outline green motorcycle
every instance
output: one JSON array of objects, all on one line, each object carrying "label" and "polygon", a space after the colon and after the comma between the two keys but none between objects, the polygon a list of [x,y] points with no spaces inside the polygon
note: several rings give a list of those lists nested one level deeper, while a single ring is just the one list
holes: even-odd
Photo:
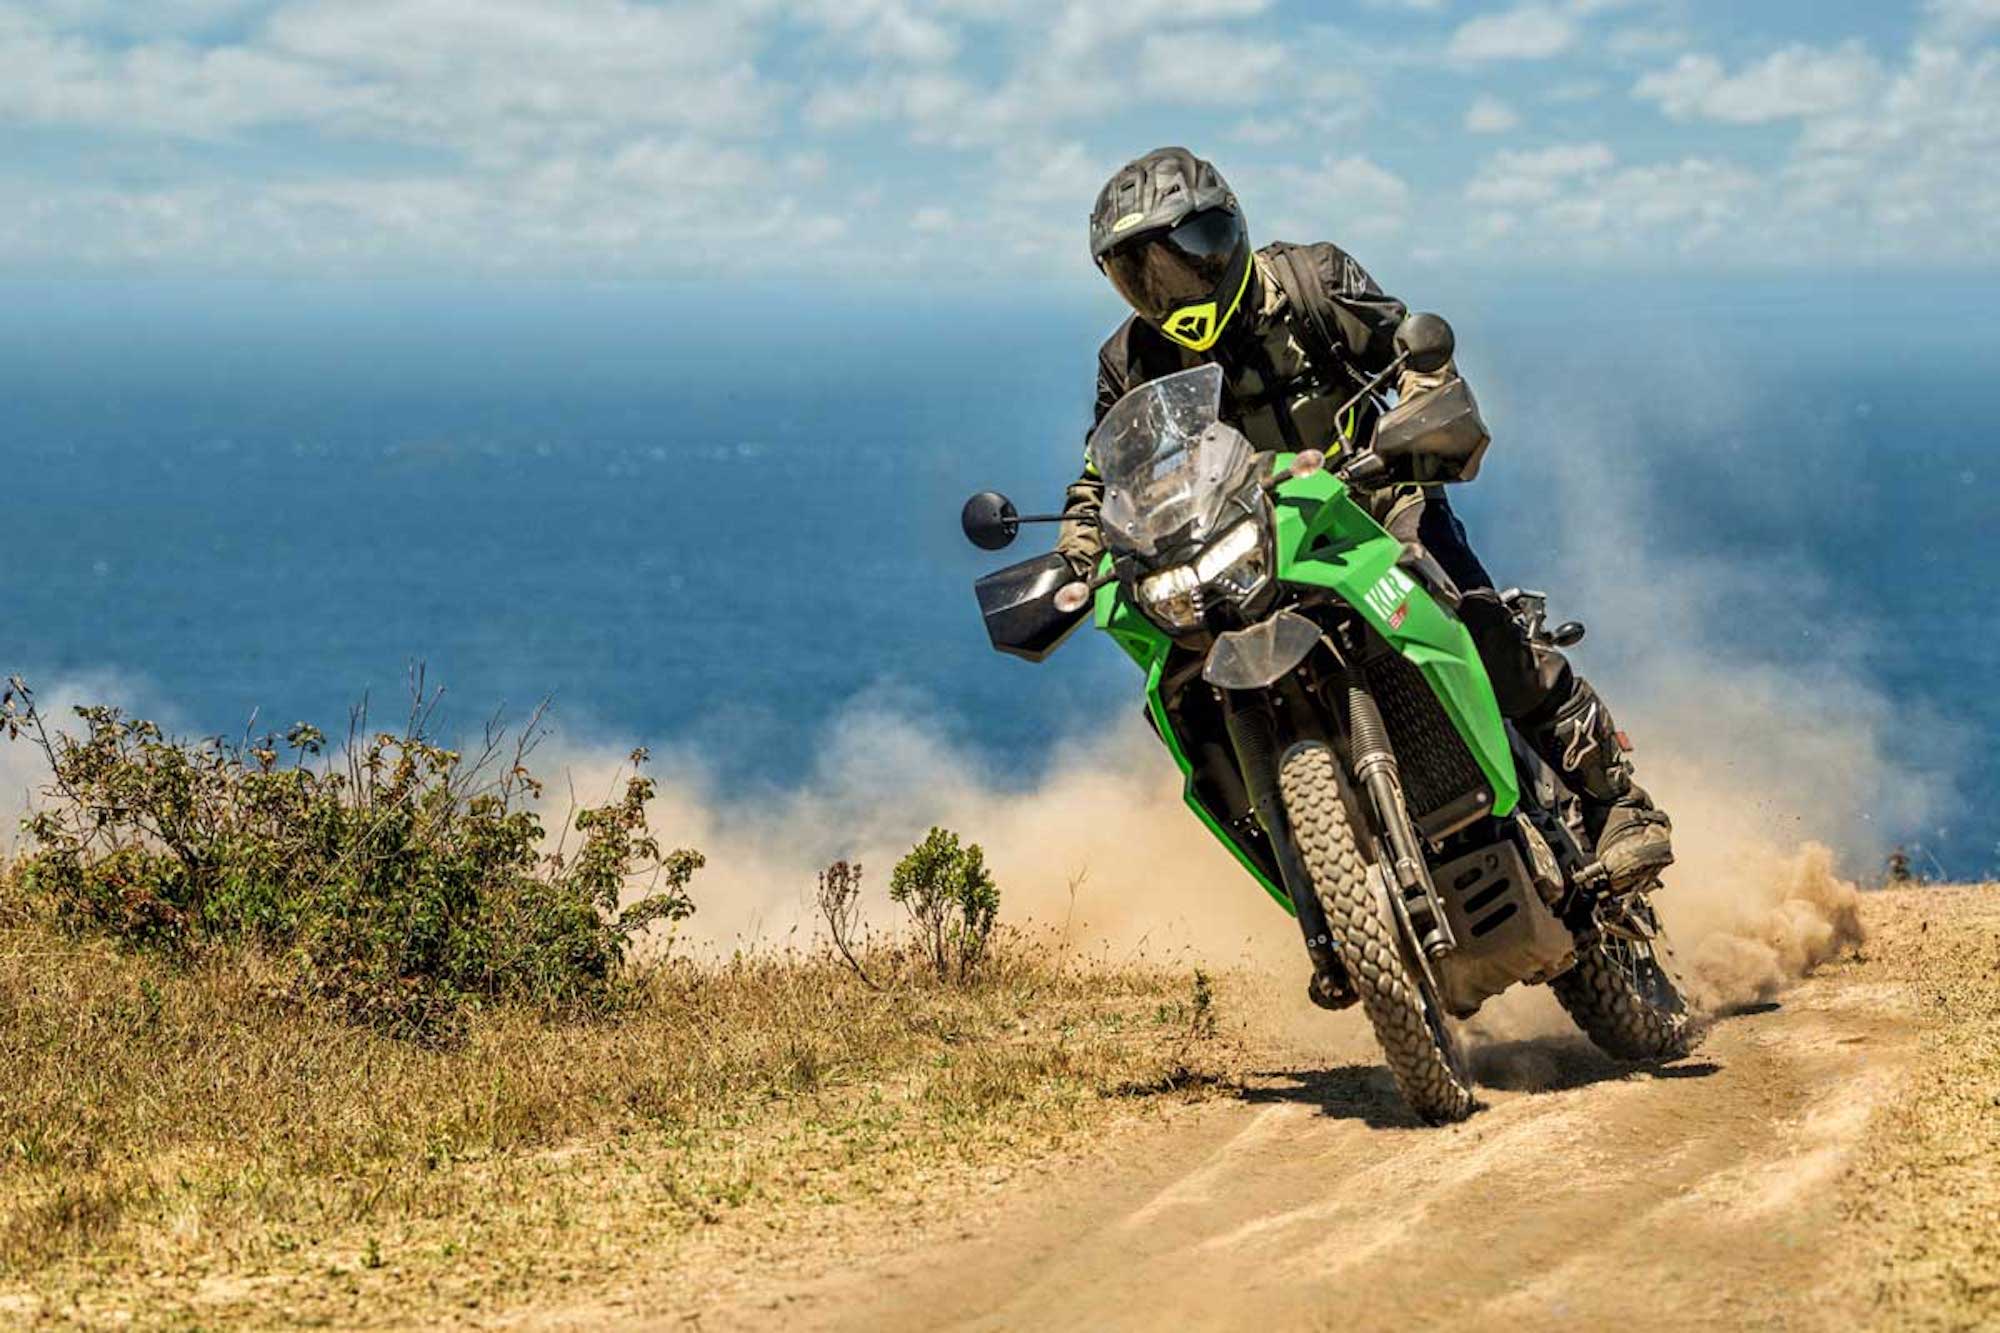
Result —
[{"label": "green motorcycle", "polygon": [[[1211,364],[1147,383],[1123,397],[1093,431],[1087,450],[1106,487],[1099,520],[1107,549],[1094,580],[1080,582],[1054,553],[987,575],[975,587],[994,648],[1036,662],[1044,659],[1091,618],[1144,672],[1147,716],[1184,776],[1186,803],[1250,876],[1299,922],[1314,969],[1310,995],[1327,1009],[1361,1003],[1406,1103],[1433,1124],[1465,1118],[1477,1107],[1458,1023],[1512,984],[1548,984],[1587,1036],[1617,1059],[1662,1060],[1687,1053],[1696,1028],[1647,887],[1618,895],[1588,854],[1576,800],[1503,719],[1470,634],[1454,613],[1459,591],[1421,544],[1399,542],[1353,498],[1357,487],[1471,479],[1488,437],[1462,379],[1380,417],[1369,441],[1337,441],[1338,465],[1320,451],[1262,455],[1219,417],[1222,371]],[[1430,373],[1449,363],[1454,337],[1438,316],[1412,315],[1399,331],[1397,360],[1355,396],[1376,395],[1405,366]],[[962,525],[974,544],[997,551],[1028,522],[1060,522],[1060,515],[1022,516],[1004,496],[986,491],[966,502]],[[1584,637],[1580,624],[1547,627],[1544,596],[1514,589],[1504,598],[1536,641],[1564,647]]]}]

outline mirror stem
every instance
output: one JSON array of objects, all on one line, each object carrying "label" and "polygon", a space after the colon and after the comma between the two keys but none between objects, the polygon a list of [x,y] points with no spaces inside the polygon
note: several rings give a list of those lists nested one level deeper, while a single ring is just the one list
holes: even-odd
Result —
[{"label": "mirror stem", "polygon": [[[1378,391],[1388,380],[1404,368],[1408,360],[1408,353],[1399,355],[1339,408],[1335,415],[1336,428],[1362,401]],[[1343,440],[1343,448],[1356,442]]]}]

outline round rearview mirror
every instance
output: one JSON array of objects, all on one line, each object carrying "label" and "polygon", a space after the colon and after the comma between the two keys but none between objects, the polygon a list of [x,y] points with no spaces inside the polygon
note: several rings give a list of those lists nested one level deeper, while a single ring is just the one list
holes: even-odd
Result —
[{"label": "round rearview mirror", "polygon": [[965,503],[961,517],[963,531],[970,542],[984,550],[1000,550],[1011,544],[1018,534],[1020,526],[1016,507],[1008,498],[997,492],[989,491],[975,494]]},{"label": "round rearview mirror", "polygon": [[1414,313],[1407,316],[1398,327],[1394,341],[1397,352],[1405,357],[1409,367],[1421,374],[1435,373],[1449,363],[1455,351],[1455,335],[1449,323],[1441,316],[1430,313]]}]

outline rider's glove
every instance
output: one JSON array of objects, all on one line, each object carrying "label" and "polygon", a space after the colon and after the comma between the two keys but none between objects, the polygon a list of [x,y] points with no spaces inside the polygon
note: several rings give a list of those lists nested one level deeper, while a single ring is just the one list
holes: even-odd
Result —
[{"label": "rider's glove", "polygon": [[1398,382],[1398,404],[1406,403],[1423,394],[1442,387],[1459,377],[1454,363],[1449,362],[1437,371],[1427,374],[1406,368],[1400,374]]}]

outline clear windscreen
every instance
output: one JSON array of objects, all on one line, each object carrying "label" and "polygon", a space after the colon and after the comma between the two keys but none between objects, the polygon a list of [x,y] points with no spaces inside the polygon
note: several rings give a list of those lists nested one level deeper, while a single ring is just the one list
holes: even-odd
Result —
[{"label": "clear windscreen", "polygon": [[1145,383],[1119,400],[1094,430],[1086,448],[1106,488],[1099,519],[1110,547],[1153,556],[1163,539],[1179,535],[1196,543],[1211,536],[1253,467],[1254,451],[1241,433],[1227,427],[1217,428],[1223,372],[1218,365],[1207,365]]}]

